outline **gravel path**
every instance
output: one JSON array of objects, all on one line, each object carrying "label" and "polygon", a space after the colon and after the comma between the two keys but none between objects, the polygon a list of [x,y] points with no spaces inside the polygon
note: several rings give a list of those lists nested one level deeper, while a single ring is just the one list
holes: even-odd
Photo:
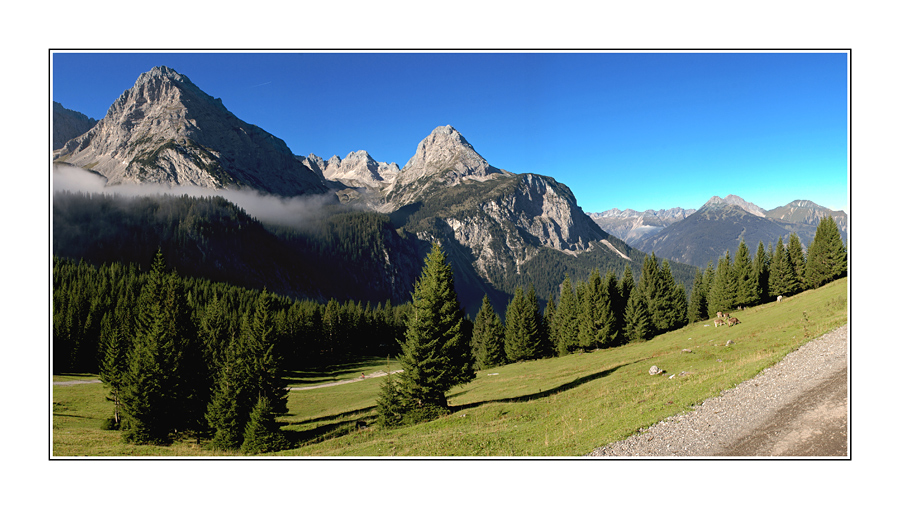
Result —
[{"label": "gravel path", "polygon": [[756,377],[703,402],[692,410],[666,419],[624,440],[597,449],[586,456],[835,456],[849,458],[847,434],[848,408],[848,347],[847,324],[806,344],[788,355],[779,363],[764,370]]}]

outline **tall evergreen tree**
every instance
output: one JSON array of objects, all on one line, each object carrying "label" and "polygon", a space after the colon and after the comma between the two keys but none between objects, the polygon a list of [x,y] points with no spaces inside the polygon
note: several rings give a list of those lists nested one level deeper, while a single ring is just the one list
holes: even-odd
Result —
[{"label": "tall evergreen tree", "polygon": [[735,308],[737,296],[737,281],[734,270],[730,258],[730,254],[727,250],[725,256],[719,259],[712,285],[707,298],[709,316],[713,316],[719,312],[729,311]]},{"label": "tall evergreen tree", "polygon": [[522,287],[517,287],[506,311],[506,318],[504,322],[505,332],[505,349],[507,360],[511,362],[536,359],[540,354],[540,324],[538,320],[539,314],[535,308],[536,302],[526,295]]},{"label": "tall evergreen tree", "polygon": [[544,357],[550,357],[556,355],[556,342],[551,330],[553,318],[556,308],[555,300],[552,294],[550,295],[546,304],[541,324],[542,326],[541,334],[542,334]]},{"label": "tall evergreen tree", "polygon": [[736,306],[750,306],[758,304],[760,299],[760,293],[757,276],[749,255],[749,250],[742,237],[735,257],[734,268],[734,276],[736,280]]},{"label": "tall evergreen tree", "polygon": [[704,320],[708,318],[706,300],[706,296],[705,287],[703,281],[703,274],[698,267],[695,272],[687,313],[689,323],[691,323]]},{"label": "tall evergreen tree", "polygon": [[846,275],[847,271],[847,252],[843,242],[837,225],[832,216],[827,216],[819,222],[814,239],[808,250],[807,263],[805,270],[805,277],[808,284],[811,288],[815,288]]},{"label": "tall evergreen tree", "polygon": [[661,290],[659,295],[660,301],[657,306],[656,315],[652,318],[655,322],[654,327],[660,331],[669,331],[682,327],[687,324],[687,296],[684,286],[676,284],[671,269],[669,261],[664,258],[659,274],[659,282]]},{"label": "tall evergreen tree", "polygon": [[611,326],[611,304],[607,288],[603,283],[598,269],[594,269],[590,274],[589,278],[579,295],[580,306],[578,318],[578,343],[580,348],[587,349],[593,349],[607,346],[612,331]]},{"label": "tall evergreen tree", "polygon": [[551,326],[551,336],[554,338],[557,355],[561,356],[573,352],[577,347],[577,319],[579,306],[577,297],[573,289],[569,275],[567,273],[561,288],[559,304],[555,310]]},{"label": "tall evergreen tree", "polygon": [[798,293],[803,291],[808,288],[805,278],[806,258],[799,237],[796,233],[792,232],[789,237],[788,245],[786,249],[788,253],[792,267],[792,272],[796,279],[796,288],[792,293]]},{"label": "tall evergreen tree", "polygon": [[644,297],[642,293],[636,291],[631,293],[625,309],[625,313],[623,317],[623,330],[625,338],[629,342],[637,342],[644,341],[652,337],[652,329],[649,311]]},{"label": "tall evergreen tree", "polygon": [[757,281],[758,295],[757,303],[760,303],[769,298],[769,257],[761,240],[758,245],[757,252],[753,262],[754,275]]},{"label": "tall evergreen tree", "polygon": [[526,296],[526,313],[530,314],[529,321],[536,323],[536,331],[532,338],[534,355],[533,353],[533,358],[544,358],[552,355],[552,348],[549,342],[549,338],[548,329],[545,325],[544,316],[541,311],[534,284],[530,284]]},{"label": "tall evergreen tree", "polygon": [[242,333],[246,350],[246,357],[249,363],[251,382],[257,389],[257,393],[254,397],[251,405],[256,403],[258,399],[264,398],[275,414],[283,414],[287,412],[287,403],[288,391],[284,376],[282,361],[279,351],[270,309],[271,296],[267,291],[263,291],[258,297],[254,306],[252,317],[245,321],[245,326]]},{"label": "tall evergreen tree", "polygon": [[250,382],[249,367],[246,359],[241,337],[235,337],[227,350],[223,364],[217,375],[215,387],[206,414],[208,425],[213,434],[212,444],[215,448],[225,450],[234,450],[240,448],[244,440],[244,433],[249,417],[247,410],[247,403],[257,394]]},{"label": "tall evergreen tree", "polygon": [[180,370],[179,362],[186,318],[183,290],[176,275],[167,273],[162,253],[158,250],[140,296],[134,343],[129,355],[128,368],[122,390],[122,408],[125,419],[124,440],[135,443],[162,443],[167,441],[170,433],[186,420],[179,398],[183,396],[179,381]]},{"label": "tall evergreen tree", "polygon": [[475,358],[475,369],[484,369],[504,364],[505,360],[503,324],[491,305],[489,298],[485,295],[475,321],[472,335],[473,351]]},{"label": "tall evergreen tree", "polygon": [[248,422],[243,434],[244,438],[241,447],[241,452],[245,454],[259,454],[278,451],[289,447],[289,443],[281,431],[279,426],[275,420],[275,410],[266,397],[261,396],[249,415]]},{"label": "tall evergreen tree", "polygon": [[446,390],[474,379],[473,360],[471,354],[469,338],[464,337],[462,330],[463,315],[454,286],[453,273],[444,253],[437,243],[433,243],[420,276],[415,285],[400,362],[404,370],[399,376],[399,388],[404,399],[418,405],[447,409]]},{"label": "tall evergreen tree", "polygon": [[118,427],[120,421],[120,394],[125,381],[126,370],[128,369],[128,362],[129,344],[120,326],[113,323],[114,318],[111,312],[104,315],[101,325],[101,353],[99,379],[111,390],[110,399],[114,404],[114,421]]}]

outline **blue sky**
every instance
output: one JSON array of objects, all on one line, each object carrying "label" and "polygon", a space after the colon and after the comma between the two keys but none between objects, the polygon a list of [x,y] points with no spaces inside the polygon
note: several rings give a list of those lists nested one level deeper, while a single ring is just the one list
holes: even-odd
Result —
[{"label": "blue sky", "polygon": [[122,92],[132,86],[139,75],[157,65],[166,65],[183,74],[241,118],[283,139],[296,155],[343,156],[354,150],[367,150],[376,160],[404,164],[414,154],[417,144],[439,125],[453,125],[493,165],[517,173],[538,173],[551,176],[571,187],[585,212],[623,209],[698,208],[713,195],[735,194],[768,210],[804,198],[833,209],[848,209],[848,57],[844,52],[705,53],[517,53],[382,53],[208,53],[54,53],[52,57],[52,97],[67,107],[99,119]]}]

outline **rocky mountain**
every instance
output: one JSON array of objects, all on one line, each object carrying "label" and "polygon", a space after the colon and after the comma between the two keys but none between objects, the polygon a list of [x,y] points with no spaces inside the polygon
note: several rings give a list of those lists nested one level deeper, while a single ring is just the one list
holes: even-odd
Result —
[{"label": "rocky mountain", "polygon": [[827,216],[832,216],[841,231],[846,243],[846,234],[848,227],[848,217],[846,213],[842,211],[835,211],[819,205],[809,200],[795,200],[788,204],[771,210],[766,212],[766,217],[782,221],[816,226],[821,219]]},{"label": "rocky mountain", "polygon": [[213,98],[201,90],[185,76],[167,67],[160,66],[140,75],[131,89],[125,91],[110,107],[105,117],[87,132],[69,141],[54,153],[54,160],[91,170],[107,178],[110,185],[126,183],[150,183],[168,185],[190,185],[213,188],[233,187],[255,189],[266,193],[289,196],[327,192],[327,188],[319,177],[297,160],[284,142],[260,128],[242,121],[226,109],[221,100]]},{"label": "rocky mountain", "polygon": [[[378,181],[361,191],[369,193],[369,204],[373,209],[389,212],[393,224],[406,234],[411,234],[423,242],[441,240],[454,266],[460,298],[467,308],[476,310],[484,293],[491,296],[496,308],[502,310],[516,287],[534,284],[539,297],[546,298],[555,293],[567,273],[575,279],[585,279],[592,268],[613,269],[620,273],[627,263],[638,274],[644,256],[603,230],[583,212],[570,188],[550,177],[534,174],[516,174],[490,165],[453,126],[439,126],[419,143],[416,152],[398,173],[394,181]],[[689,280],[690,271],[685,267],[681,280]]]},{"label": "rocky mountain", "polygon": [[605,231],[629,244],[635,244],[645,237],[652,235],[663,228],[685,218],[696,211],[696,209],[684,209],[677,207],[669,209],[649,210],[639,212],[632,209],[620,210],[615,208],[599,213],[588,213],[589,217]]},{"label": "rocky mountain", "polygon": [[809,246],[815,236],[818,221],[826,215],[833,215],[842,227],[842,236],[846,243],[846,214],[832,211],[807,200],[797,200],[788,205],[767,211],[733,194],[723,199],[715,195],[694,213],[634,243],[634,247],[643,251],[654,252],[659,256],[704,268],[709,261],[715,262],[728,251],[734,255],[742,238],[754,257],[760,240],[767,247],[775,244],[780,236],[786,244],[791,233],[796,233],[804,247]]},{"label": "rocky mountain", "polygon": [[740,197],[732,194],[723,199],[718,196],[714,196],[704,205],[710,207],[717,206],[734,205],[758,217],[766,217],[766,211],[760,207],[752,203],[746,201]]},{"label": "rocky mountain", "polygon": [[66,142],[85,133],[93,127],[98,121],[88,117],[82,113],[65,108],[61,103],[53,101],[52,134],[52,143],[53,151],[62,148]]},{"label": "rocky mountain", "polygon": [[[293,155],[284,142],[261,129],[242,121],[184,76],[167,67],[157,67],[141,75],[133,87],[122,94],[95,126],[54,152],[54,161],[83,168],[106,178],[108,186],[126,183],[246,188],[282,196],[318,193],[338,196],[328,208],[353,203],[341,211],[330,211],[305,228],[319,233],[294,232],[282,225],[263,225],[278,237],[268,241],[277,255],[279,263],[272,262],[284,288],[297,287],[283,269],[292,265],[324,275],[335,288],[304,289],[302,293],[324,297],[353,295],[372,285],[382,295],[407,296],[422,261],[433,240],[441,241],[453,267],[462,305],[474,316],[487,293],[497,310],[502,312],[517,286],[534,285],[541,300],[556,294],[567,273],[573,280],[586,279],[591,270],[612,270],[620,275],[627,264],[638,275],[645,255],[605,231],[579,208],[573,191],[553,178],[536,174],[516,174],[490,165],[453,126],[438,126],[419,143],[414,154],[404,166],[376,161],[364,150],[325,160],[313,154],[306,157]],[[230,242],[205,241],[208,221],[179,202],[186,224],[154,219],[158,227],[139,238],[148,245],[164,241],[200,258],[186,260],[191,271],[253,271],[244,255],[220,266],[203,262],[220,258],[209,246],[233,246]],[[53,235],[98,257],[134,233],[136,221],[102,234],[106,248],[91,250],[92,238],[77,221],[92,221],[90,214],[71,213],[58,223],[70,229]],[[671,270],[677,281],[690,285],[694,268],[674,263]],[[347,262],[357,265],[365,259],[366,270],[346,269],[353,277],[341,273]],[[367,236],[360,238],[357,229],[346,225],[370,225]],[[115,218],[104,218],[104,224],[115,224]],[[343,214],[339,223],[329,219]]]}]

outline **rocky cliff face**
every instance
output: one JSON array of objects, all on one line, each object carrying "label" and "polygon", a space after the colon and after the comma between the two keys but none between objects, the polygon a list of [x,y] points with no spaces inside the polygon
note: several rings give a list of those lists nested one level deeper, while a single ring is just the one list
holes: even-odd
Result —
[{"label": "rocky cliff face", "polygon": [[65,108],[60,102],[53,101],[53,109],[52,148],[55,150],[62,148],[66,142],[85,133],[93,127],[98,121],[79,112]]},{"label": "rocky cliff face", "polygon": [[232,187],[251,188],[268,193],[286,196],[323,192],[327,190],[321,179],[295,158],[284,142],[256,126],[245,123],[228,111],[219,99],[215,99],[202,91],[186,77],[167,67],[156,67],[139,77],[132,88],[124,92],[110,107],[105,117],[86,133],[66,143],[54,156],[55,160],[92,170],[106,177],[110,185],[125,183],[153,183],[167,185],[191,185],[214,188]]},{"label": "rocky cliff face", "polygon": [[509,177],[511,173],[491,166],[456,129],[449,125],[436,127],[427,137],[420,142],[415,153],[400,171],[394,182],[384,188],[385,201],[394,209],[412,203],[431,192],[444,187],[454,186],[467,182],[482,182],[500,177]]}]

